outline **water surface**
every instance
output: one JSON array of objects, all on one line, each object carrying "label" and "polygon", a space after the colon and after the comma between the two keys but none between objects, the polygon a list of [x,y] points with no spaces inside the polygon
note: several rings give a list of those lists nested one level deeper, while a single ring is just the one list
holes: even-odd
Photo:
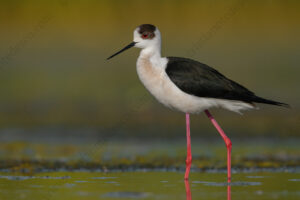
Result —
[{"label": "water surface", "polygon": [[[228,186],[226,182],[226,174],[218,172],[216,173],[191,173],[191,177],[189,182],[185,183],[183,179],[183,173],[179,172],[148,171],[126,172],[120,172],[108,173],[87,171],[87,170],[68,172],[69,171],[39,173],[31,175],[26,175],[2,172],[0,176],[0,199],[50,199],[63,200],[70,199],[74,200],[81,199],[159,199],[182,199],[204,199],[208,200],[213,199],[227,199]],[[278,172],[264,171],[266,172],[237,173],[233,174],[233,180],[231,184],[231,199],[253,199],[257,200],[278,199],[284,199],[291,200],[300,198],[300,175],[298,171]]]}]

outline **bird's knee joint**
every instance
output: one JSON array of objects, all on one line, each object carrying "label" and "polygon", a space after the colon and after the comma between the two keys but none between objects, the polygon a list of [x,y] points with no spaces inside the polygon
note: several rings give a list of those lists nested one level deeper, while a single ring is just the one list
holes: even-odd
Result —
[{"label": "bird's knee joint", "polygon": [[226,143],[226,146],[228,149],[232,149],[232,143],[229,139]]},{"label": "bird's knee joint", "polygon": [[192,163],[192,158],[187,158],[186,161],[187,166],[188,165]]}]

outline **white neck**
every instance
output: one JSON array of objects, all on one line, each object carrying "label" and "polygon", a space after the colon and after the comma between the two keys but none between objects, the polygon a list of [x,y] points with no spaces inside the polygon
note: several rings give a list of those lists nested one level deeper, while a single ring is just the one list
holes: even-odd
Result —
[{"label": "white neck", "polygon": [[145,57],[143,56],[152,57],[159,57],[160,59],[161,55],[161,45],[159,44],[155,44],[157,45],[152,45],[141,50],[140,55],[140,56]]},{"label": "white neck", "polygon": [[164,68],[167,61],[166,58],[161,57],[161,49],[160,44],[155,44],[157,45],[150,46],[141,50],[138,60],[141,59],[149,59],[153,67],[160,67],[164,66]]}]

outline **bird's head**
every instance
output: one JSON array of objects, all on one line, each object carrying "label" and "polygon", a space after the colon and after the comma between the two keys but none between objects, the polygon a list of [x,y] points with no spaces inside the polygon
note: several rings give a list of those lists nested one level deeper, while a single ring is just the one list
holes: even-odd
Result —
[{"label": "bird's head", "polygon": [[150,24],[143,24],[139,26],[134,30],[134,37],[133,42],[132,42],[116,53],[111,56],[107,58],[107,60],[110,59],[115,56],[132,47],[135,47],[143,49],[147,49],[151,50],[156,49],[160,50],[161,42],[161,35],[159,30],[154,25]]},{"label": "bird's head", "polygon": [[143,24],[139,26],[134,30],[134,38],[135,46],[142,49],[155,47],[161,43],[161,38],[160,31],[154,25],[148,24]]}]

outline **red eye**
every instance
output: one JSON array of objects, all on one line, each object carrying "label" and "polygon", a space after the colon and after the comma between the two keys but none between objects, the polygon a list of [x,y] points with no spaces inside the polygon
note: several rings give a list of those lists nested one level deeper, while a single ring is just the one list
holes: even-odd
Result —
[{"label": "red eye", "polygon": [[148,34],[144,33],[142,34],[142,38],[145,38],[143,39],[148,38]]}]

